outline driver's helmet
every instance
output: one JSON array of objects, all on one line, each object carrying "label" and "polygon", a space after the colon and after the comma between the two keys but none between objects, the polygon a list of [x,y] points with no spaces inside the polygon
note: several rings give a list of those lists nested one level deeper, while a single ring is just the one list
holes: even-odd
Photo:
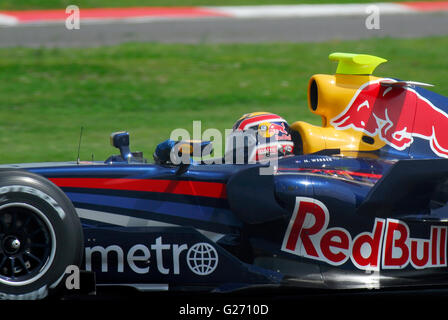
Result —
[{"label": "driver's helmet", "polygon": [[249,141],[247,147],[248,152],[246,160],[255,161],[266,160],[275,157],[280,157],[293,154],[294,150],[294,144],[289,129],[287,121],[280,116],[272,113],[262,112],[255,112],[244,115],[234,123],[232,134],[229,136],[234,137],[243,134]]}]

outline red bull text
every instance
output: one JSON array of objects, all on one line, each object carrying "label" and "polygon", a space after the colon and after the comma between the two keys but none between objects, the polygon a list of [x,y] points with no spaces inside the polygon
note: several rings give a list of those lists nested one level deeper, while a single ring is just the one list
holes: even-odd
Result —
[{"label": "red bull text", "polygon": [[422,269],[434,267],[447,267],[446,251],[447,247],[447,227],[441,226],[430,226],[429,239],[414,238],[410,237],[410,228],[405,222],[394,219],[386,219],[376,218],[371,232],[363,232],[352,237],[348,230],[339,227],[327,228],[331,217],[327,208],[322,202],[315,199],[297,196],[295,208],[283,240],[282,251],[310,259],[322,261],[335,266],[344,264],[350,259],[354,266],[362,270],[378,271],[382,269],[400,269],[410,266],[416,269]]}]

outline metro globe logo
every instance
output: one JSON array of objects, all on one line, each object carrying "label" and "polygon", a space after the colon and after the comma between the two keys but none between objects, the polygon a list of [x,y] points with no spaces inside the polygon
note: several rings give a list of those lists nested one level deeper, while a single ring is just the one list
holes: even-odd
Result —
[{"label": "metro globe logo", "polygon": [[218,256],[217,252],[214,247],[207,243],[197,243],[190,248],[187,254],[187,263],[191,271],[198,275],[202,276],[211,274],[216,268],[218,263]]},{"label": "metro globe logo", "polygon": [[[125,268],[139,274],[145,274],[156,271],[164,275],[168,275],[172,274],[177,275],[183,273],[181,266],[186,265],[191,272],[199,276],[207,276],[211,274],[216,270],[219,261],[218,252],[211,244],[204,242],[195,243],[190,247],[186,244],[168,244],[163,242],[162,236],[156,238],[153,244],[148,245],[140,244],[134,244],[126,253],[121,246],[117,245],[85,247],[85,262],[87,272],[92,270],[104,272],[116,272],[121,273],[125,272]],[[187,262],[182,265],[181,260]]]}]

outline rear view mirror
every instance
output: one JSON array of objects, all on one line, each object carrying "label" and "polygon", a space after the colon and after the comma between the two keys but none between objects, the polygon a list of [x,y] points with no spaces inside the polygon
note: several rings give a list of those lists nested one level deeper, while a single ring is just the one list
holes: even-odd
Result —
[{"label": "rear view mirror", "polygon": [[111,134],[110,138],[110,142],[112,146],[119,149],[120,151],[121,156],[123,160],[128,161],[132,158],[132,154],[129,147],[129,133],[124,131],[119,131],[121,132],[115,132]]},{"label": "rear view mirror", "polygon": [[186,141],[181,141],[176,144],[177,150],[180,157],[183,153],[189,154],[192,157],[205,157],[210,155],[213,151],[213,147],[211,141],[192,140],[188,140]]},{"label": "rear view mirror", "polygon": [[211,155],[213,151],[213,149],[211,141],[189,140],[182,141],[167,140],[157,145],[154,155],[154,160],[158,163],[163,164],[168,163],[176,165],[185,164],[189,164],[192,158],[195,160],[200,160]]}]

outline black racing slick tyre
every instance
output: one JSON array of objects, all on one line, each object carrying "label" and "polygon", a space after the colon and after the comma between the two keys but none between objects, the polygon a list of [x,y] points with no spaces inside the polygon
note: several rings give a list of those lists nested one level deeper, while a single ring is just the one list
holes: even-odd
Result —
[{"label": "black racing slick tyre", "polygon": [[81,224],[73,205],[64,192],[51,182],[43,177],[29,172],[16,170],[0,171],[0,299],[11,300],[35,300],[44,298],[61,284],[67,267],[71,265],[79,266],[82,262],[83,244],[83,237]]}]

